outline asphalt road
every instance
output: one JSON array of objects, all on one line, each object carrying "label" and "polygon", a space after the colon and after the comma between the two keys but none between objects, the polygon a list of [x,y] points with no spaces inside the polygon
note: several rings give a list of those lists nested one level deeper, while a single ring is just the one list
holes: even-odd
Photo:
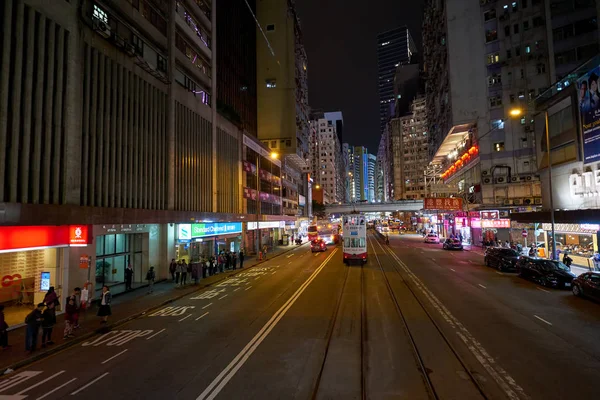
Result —
[{"label": "asphalt road", "polygon": [[482,265],[482,256],[474,252],[450,252],[441,250],[441,245],[425,245],[417,235],[390,236],[390,247],[369,238],[369,262],[364,266],[345,267],[340,248],[330,247],[327,252],[311,254],[305,246],[174,303],[162,309],[15,372],[0,380],[0,399],[55,399],[79,396],[88,399],[430,399],[534,399],[599,398],[595,378],[600,370],[600,305],[572,296],[570,292],[540,288],[509,273],[500,274]]}]

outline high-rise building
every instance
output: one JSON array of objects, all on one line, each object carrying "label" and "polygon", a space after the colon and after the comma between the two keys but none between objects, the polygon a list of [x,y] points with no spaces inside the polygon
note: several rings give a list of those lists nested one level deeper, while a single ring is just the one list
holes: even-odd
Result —
[{"label": "high-rise building", "polygon": [[343,116],[341,111],[336,111],[332,112],[325,112],[324,114],[324,118],[326,119],[335,126],[339,143],[343,143]]},{"label": "high-rise building", "polygon": [[367,201],[371,202],[375,201],[375,192],[376,170],[377,157],[373,154],[368,154],[368,178],[367,176],[368,184],[368,192]]},{"label": "high-rise building", "polygon": [[342,155],[344,167],[344,179],[343,177],[345,188],[345,200],[344,202],[348,203],[354,200],[354,191],[353,168],[353,148],[347,143],[342,143]]},{"label": "high-rise building", "polygon": [[394,77],[398,66],[402,64],[409,64],[414,53],[416,53],[416,47],[407,26],[402,26],[389,31],[378,34],[377,39],[378,84],[378,88],[380,111],[380,133],[383,133],[386,124],[388,119],[395,114],[394,109],[395,102],[394,95]]},{"label": "high-rise building", "polygon": [[377,157],[375,184],[375,201],[386,202],[391,199],[390,193],[391,183],[390,185],[392,159],[391,156],[390,129],[390,124],[388,123],[379,143]]},{"label": "high-rise building", "polygon": [[410,112],[411,104],[421,90],[420,68],[420,64],[400,64],[397,68],[394,77],[394,95],[395,100],[394,114],[390,117],[400,117]]},{"label": "high-rise building", "polygon": [[311,131],[311,153],[312,169],[311,174],[316,183],[320,185],[327,194],[330,202],[341,202],[345,200],[343,173],[341,166],[343,166],[343,158],[340,144],[337,137],[336,128],[334,124],[326,119],[322,118],[310,121]]},{"label": "high-rise building", "polygon": [[353,167],[354,189],[355,201],[369,201],[369,166],[368,151],[366,147],[360,146],[354,146],[353,151]]}]

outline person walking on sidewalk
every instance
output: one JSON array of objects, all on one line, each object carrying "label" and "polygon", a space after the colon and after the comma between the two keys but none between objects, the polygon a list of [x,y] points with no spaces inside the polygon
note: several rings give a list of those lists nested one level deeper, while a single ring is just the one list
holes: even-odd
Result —
[{"label": "person walking on sidewalk", "polygon": [[107,323],[108,318],[111,314],[111,300],[112,296],[108,287],[108,286],[104,285],[102,289],[102,294],[100,306],[97,315],[102,318],[101,324]]},{"label": "person walking on sidewalk", "polygon": [[125,274],[126,290],[132,290],[132,280],[134,271],[133,270],[130,263],[128,263],[126,268],[125,270]]},{"label": "person walking on sidewalk", "polygon": [[89,305],[90,298],[89,297],[89,291],[88,287],[89,285],[89,281],[86,281],[81,291],[80,300],[80,309],[81,313],[84,313],[87,309]]},{"label": "person walking on sidewalk", "polygon": [[182,260],[181,269],[181,285],[184,286],[185,286],[187,279],[188,270],[188,266],[185,260],[186,259]]},{"label": "person walking on sidewalk", "polygon": [[242,248],[239,253],[240,268],[242,269],[243,268],[244,256],[244,251]]},{"label": "person walking on sidewalk", "polygon": [[192,278],[194,282],[194,286],[198,284],[199,272],[199,264],[197,263],[191,264],[190,262],[191,274],[191,280]]},{"label": "person walking on sidewalk", "polygon": [[80,329],[79,320],[81,308],[81,288],[77,287],[74,290],[73,296],[75,304],[76,310],[74,317],[75,317],[74,324],[74,329]]},{"label": "person walking on sidewalk", "polygon": [[8,337],[7,330],[9,326],[8,325],[5,320],[4,309],[4,305],[0,305],[0,346],[2,346],[2,349],[5,350],[9,348],[10,346],[8,343]]},{"label": "person walking on sidewalk", "polygon": [[66,339],[74,337],[73,333],[72,333],[75,326],[76,320],[75,316],[77,312],[77,308],[75,304],[75,300],[74,296],[71,296],[66,299],[67,304],[65,308],[65,325],[63,334],[63,338]]},{"label": "person walking on sidewalk", "polygon": [[146,279],[148,282],[149,289],[148,293],[153,293],[153,289],[155,278],[155,273],[154,268],[155,267],[151,266],[147,273],[146,278]]},{"label": "person walking on sidewalk", "polygon": [[180,259],[177,263],[176,272],[176,285],[179,285],[180,281],[182,278],[182,273],[183,265],[181,260]]},{"label": "person walking on sidewalk", "polygon": [[177,268],[177,264],[174,258],[173,258],[169,266],[169,271],[172,277],[172,281],[175,282],[176,272]]},{"label": "person walking on sidewalk", "polygon": [[233,270],[236,270],[237,266],[237,260],[238,258],[236,252],[233,252],[232,255],[232,262]]},{"label": "person walking on sidewalk", "polygon": [[51,345],[55,343],[51,339],[53,328],[56,323],[56,316],[54,303],[49,303],[46,307],[42,315],[42,324],[41,322],[42,330],[42,343],[41,347],[45,349],[46,344]]},{"label": "person walking on sidewalk", "polygon": [[26,326],[26,330],[25,347],[26,351],[30,353],[36,350],[38,335],[40,327],[42,320],[42,311],[44,307],[44,303],[39,303],[35,309],[29,313],[25,319]]},{"label": "person walking on sidewalk", "polygon": [[55,307],[59,305],[58,297],[53,286],[50,286],[44,298],[43,302],[47,305],[51,303],[54,303]]}]

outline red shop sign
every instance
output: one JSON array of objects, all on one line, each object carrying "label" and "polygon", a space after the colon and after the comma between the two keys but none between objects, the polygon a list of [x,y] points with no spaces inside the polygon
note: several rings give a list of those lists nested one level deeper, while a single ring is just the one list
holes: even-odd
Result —
[{"label": "red shop sign", "polygon": [[0,227],[0,251],[15,250],[31,248],[56,247],[61,246],[77,245],[82,246],[88,244],[91,238],[89,234],[89,225],[76,225],[72,226],[66,225],[61,226],[18,226]]},{"label": "red shop sign", "polygon": [[71,225],[69,229],[69,244],[72,246],[86,246],[88,243],[88,225]]}]

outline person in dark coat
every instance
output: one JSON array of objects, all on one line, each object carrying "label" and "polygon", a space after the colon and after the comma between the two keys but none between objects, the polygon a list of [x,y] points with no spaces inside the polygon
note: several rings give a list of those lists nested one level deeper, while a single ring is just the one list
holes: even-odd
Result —
[{"label": "person in dark coat", "polygon": [[244,251],[242,248],[239,252],[239,258],[240,264],[240,268],[243,268],[244,257],[245,255],[244,256]]},{"label": "person in dark coat", "polygon": [[26,326],[26,339],[25,341],[26,351],[30,353],[36,350],[38,335],[40,327],[42,320],[42,311],[45,306],[45,303],[39,303],[35,309],[28,314],[25,320]]},{"label": "person in dark coat", "polygon": [[134,272],[132,267],[130,263],[128,263],[126,268],[125,271],[125,276],[126,290],[132,290],[132,286],[133,272]]},{"label": "person in dark coat", "polygon": [[53,286],[51,286],[45,296],[43,302],[47,305],[51,303],[54,303],[55,307],[59,305],[58,297]]},{"label": "person in dark coat", "polygon": [[56,316],[54,303],[49,303],[46,307],[42,314],[42,321],[41,325],[42,329],[42,348],[46,348],[46,344],[50,345],[54,344],[51,337],[54,325],[56,324]]},{"label": "person in dark coat", "polygon": [[102,318],[101,323],[107,323],[108,318],[111,314],[111,305],[110,307],[112,296],[108,287],[108,286],[104,285],[102,289],[102,293],[101,298],[99,310],[97,315]]},{"label": "person in dark coat", "polygon": [[0,346],[1,346],[3,350],[7,349],[11,346],[8,343],[8,337],[7,330],[9,326],[8,325],[5,320],[4,309],[4,305],[0,305]]}]

